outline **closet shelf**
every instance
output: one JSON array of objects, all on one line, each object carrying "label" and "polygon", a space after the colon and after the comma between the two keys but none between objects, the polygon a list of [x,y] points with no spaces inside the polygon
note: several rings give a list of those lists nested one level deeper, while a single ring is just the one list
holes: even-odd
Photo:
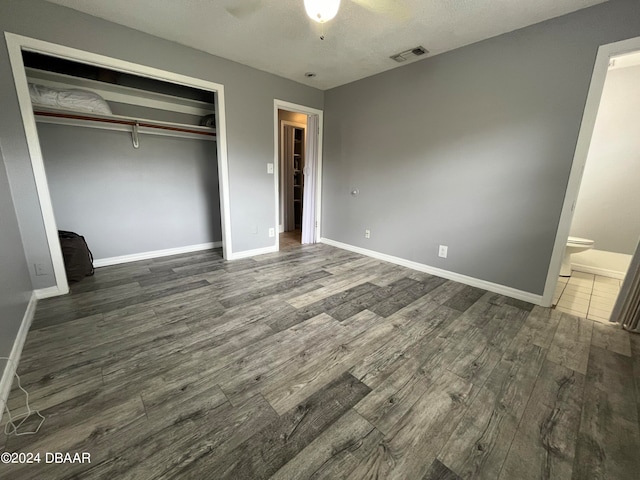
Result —
[{"label": "closet shelf", "polygon": [[141,89],[118,85],[57,73],[45,71],[27,67],[25,68],[29,82],[44,85],[49,87],[65,89],[74,88],[86,89],[98,94],[108,102],[116,102],[139,106],[200,116],[215,114],[214,105],[206,102],[159,93],[146,91]]},{"label": "closet shelf", "polygon": [[34,106],[34,114],[37,121],[44,123],[50,123],[125,131],[130,131],[130,127],[138,125],[140,133],[144,133],[195,138],[200,138],[206,140],[216,140],[216,130],[212,128],[192,125],[175,123],[144,119],[136,119],[115,115],[94,114],[89,112],[80,112],[64,109],[57,109]]}]

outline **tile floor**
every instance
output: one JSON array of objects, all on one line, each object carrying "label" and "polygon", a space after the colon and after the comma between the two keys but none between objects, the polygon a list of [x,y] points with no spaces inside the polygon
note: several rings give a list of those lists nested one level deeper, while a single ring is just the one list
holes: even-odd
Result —
[{"label": "tile floor", "polygon": [[558,310],[578,316],[601,322],[608,322],[615,302],[619,292],[622,280],[586,273],[574,271],[570,277],[560,277],[557,285],[553,303]]}]

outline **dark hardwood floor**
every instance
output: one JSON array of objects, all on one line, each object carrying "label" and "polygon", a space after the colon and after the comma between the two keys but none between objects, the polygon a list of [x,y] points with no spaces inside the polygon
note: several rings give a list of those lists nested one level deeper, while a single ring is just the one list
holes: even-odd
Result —
[{"label": "dark hardwood floor", "polygon": [[[8,452],[41,452],[40,464],[0,465],[1,479],[410,479],[635,479],[640,473],[640,446],[638,394],[640,383],[640,339],[618,329],[323,245],[302,246],[292,243],[278,253],[226,263],[217,250],[97,269],[95,276],[72,286],[72,294],[39,302],[18,370],[33,406],[47,417],[38,434],[2,437],[0,444]],[[91,463],[45,463],[45,452],[90,453]],[[8,402],[14,415],[24,411],[24,395],[15,387]],[[35,418],[22,428],[34,427]]]}]

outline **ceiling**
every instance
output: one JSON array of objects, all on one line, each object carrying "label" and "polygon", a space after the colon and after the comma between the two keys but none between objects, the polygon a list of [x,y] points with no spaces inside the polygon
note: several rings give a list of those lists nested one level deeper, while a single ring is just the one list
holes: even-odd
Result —
[{"label": "ceiling", "polygon": [[[410,63],[396,63],[389,56],[422,44],[431,56],[606,1],[600,0],[342,0],[338,16],[324,25],[325,40],[320,40],[321,26],[307,17],[301,0],[46,0],[113,22],[321,89],[331,88]],[[316,72],[316,77],[306,79],[305,72]]]}]

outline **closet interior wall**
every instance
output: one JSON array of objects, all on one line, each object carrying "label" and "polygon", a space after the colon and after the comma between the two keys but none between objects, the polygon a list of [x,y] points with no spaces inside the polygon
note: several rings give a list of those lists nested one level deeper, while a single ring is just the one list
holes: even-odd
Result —
[{"label": "closet interior wall", "polygon": [[[36,115],[39,140],[58,229],[74,231],[84,236],[99,266],[177,250],[195,250],[221,246],[222,240],[215,128],[205,135],[184,133],[153,128],[140,128],[136,143],[132,127],[125,125],[113,125],[87,120],[71,120]],[[202,116],[164,108],[152,108],[141,102],[129,103],[118,96],[117,101],[108,101],[114,118],[148,119],[164,126],[165,122],[195,130],[207,130],[198,125]],[[145,95],[143,88],[154,81],[128,78],[128,82],[137,85],[124,87],[128,95],[134,87]],[[184,93],[185,88],[167,83],[163,88],[177,97]],[[38,82],[33,77],[48,78],[49,73],[26,69],[31,81]],[[193,99],[184,98],[185,104],[194,104]],[[210,110],[215,111],[212,91]],[[117,92],[118,88],[108,84],[104,86]],[[79,88],[72,78],[70,88]],[[95,117],[109,119],[108,115],[99,114]],[[67,112],[71,114],[92,115],[81,112]],[[34,105],[34,112],[41,108]]]}]

